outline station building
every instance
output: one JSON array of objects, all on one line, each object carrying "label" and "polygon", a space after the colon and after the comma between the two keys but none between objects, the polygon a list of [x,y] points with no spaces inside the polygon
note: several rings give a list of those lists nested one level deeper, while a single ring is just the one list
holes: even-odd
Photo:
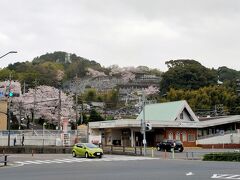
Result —
[{"label": "station building", "polygon": [[142,146],[143,138],[141,131],[141,123],[145,118],[145,122],[152,124],[152,130],[147,132],[146,135],[147,146],[154,146],[164,139],[174,139],[181,140],[185,147],[193,147],[202,144],[216,144],[220,143],[231,144],[240,144],[240,115],[230,116],[224,116],[205,119],[199,119],[185,100],[178,101],[145,105],[145,110],[141,112],[136,119],[122,119],[106,121],[94,122],[89,122],[89,132],[91,141],[98,141],[104,145],[135,146]]}]

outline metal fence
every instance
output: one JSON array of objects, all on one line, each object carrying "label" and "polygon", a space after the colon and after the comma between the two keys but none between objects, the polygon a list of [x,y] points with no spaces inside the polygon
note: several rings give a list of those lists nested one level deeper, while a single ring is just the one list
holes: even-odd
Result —
[{"label": "metal fence", "polygon": [[8,146],[8,142],[10,146],[24,146],[29,145],[29,146],[33,145],[38,146],[71,146],[77,142],[87,142],[87,132],[84,130],[72,130],[68,131],[54,130],[48,130],[42,129],[44,130],[18,130],[4,131],[0,131],[0,146]]}]

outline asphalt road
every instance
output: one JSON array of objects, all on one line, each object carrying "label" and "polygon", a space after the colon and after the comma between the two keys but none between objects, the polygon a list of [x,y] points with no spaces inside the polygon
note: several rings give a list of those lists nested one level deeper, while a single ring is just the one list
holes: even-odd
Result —
[{"label": "asphalt road", "polygon": [[[138,156],[131,160],[125,156],[109,155],[111,156],[106,155],[101,159],[91,159],[86,161],[84,158],[73,158],[69,155],[55,155],[56,157],[45,156],[42,160],[58,158],[64,158],[73,159],[80,162],[70,162],[42,164],[28,164],[20,166],[12,165],[14,166],[2,167],[0,169],[0,180],[44,180],[42,179],[50,180],[144,180],[185,180],[189,179],[198,180],[206,180],[214,178],[217,179],[240,179],[240,162],[206,162],[195,160],[180,160],[150,159],[138,159]],[[30,157],[28,154],[28,158],[34,160],[41,158],[39,157]],[[17,157],[20,161],[22,157]],[[124,158],[124,161],[120,160]]]}]

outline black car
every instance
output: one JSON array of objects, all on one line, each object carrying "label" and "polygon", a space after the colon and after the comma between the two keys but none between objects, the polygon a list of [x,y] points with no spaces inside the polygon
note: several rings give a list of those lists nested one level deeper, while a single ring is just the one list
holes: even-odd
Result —
[{"label": "black car", "polygon": [[157,146],[156,146],[158,151],[171,151],[171,149],[178,150],[176,151],[182,152],[184,150],[183,143],[179,140],[163,140],[163,141],[157,144]]}]

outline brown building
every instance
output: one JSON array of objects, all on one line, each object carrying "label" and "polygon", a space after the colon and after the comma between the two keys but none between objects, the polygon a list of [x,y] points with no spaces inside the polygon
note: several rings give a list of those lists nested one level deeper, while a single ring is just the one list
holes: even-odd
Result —
[{"label": "brown building", "polygon": [[1,100],[0,103],[0,130],[6,130],[7,128],[7,114],[6,116],[7,110],[7,101],[5,100]]}]

